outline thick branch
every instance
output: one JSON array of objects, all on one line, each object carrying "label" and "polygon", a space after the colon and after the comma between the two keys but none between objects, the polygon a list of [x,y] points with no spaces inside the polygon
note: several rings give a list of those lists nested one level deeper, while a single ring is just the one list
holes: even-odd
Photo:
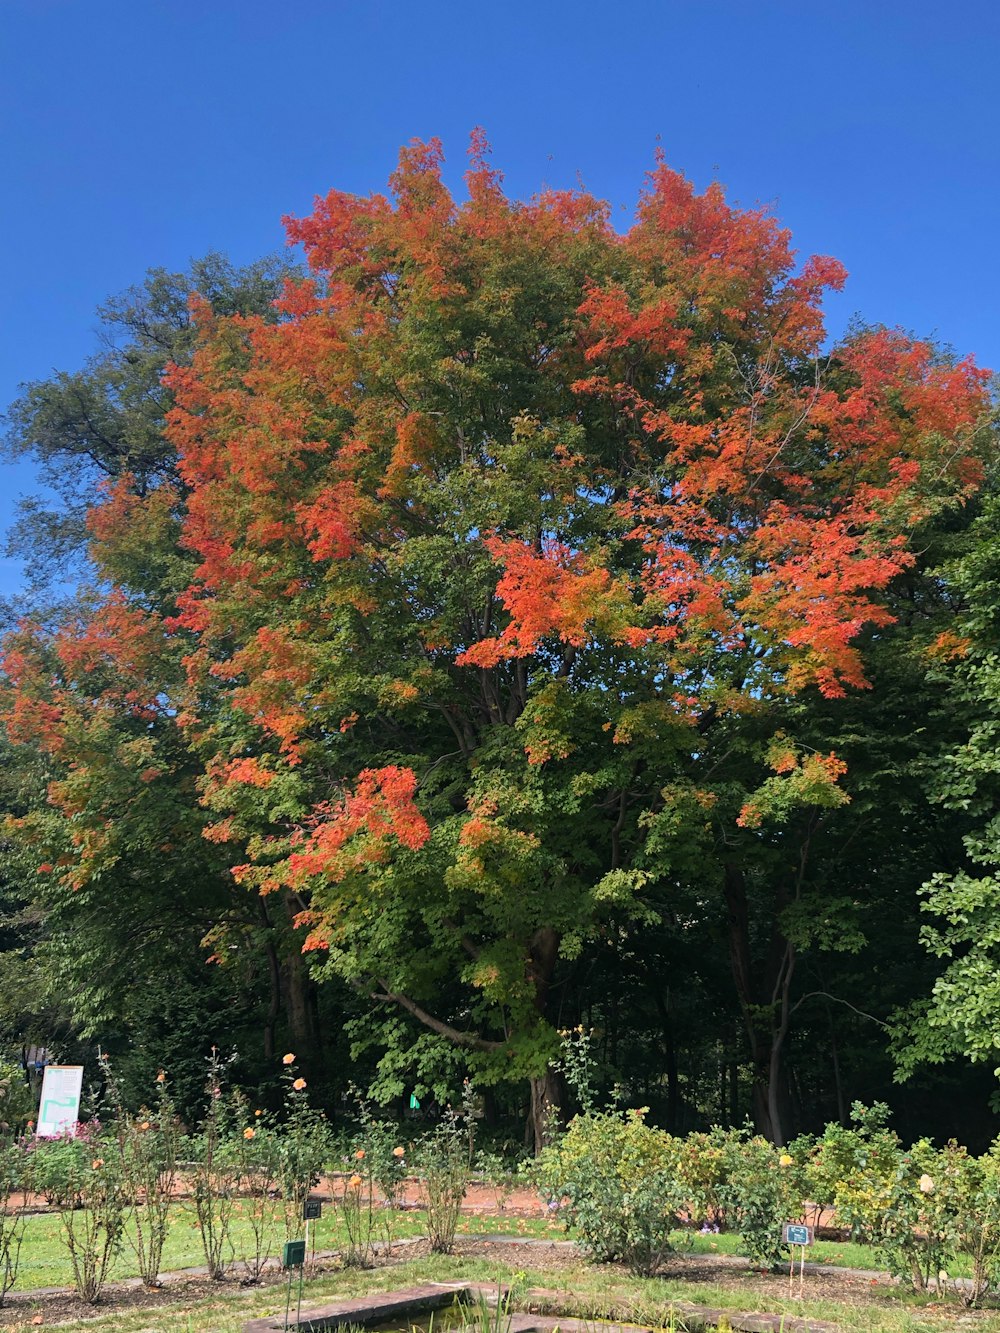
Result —
[{"label": "thick branch", "polygon": [[426,1027],[460,1046],[483,1050],[500,1050],[507,1044],[501,1041],[488,1040],[474,1033],[461,1031],[432,1016],[405,995],[392,992],[385,982],[380,980],[378,984],[382,987],[382,993],[373,993],[373,998],[384,1002],[395,1003],[412,1015]]}]

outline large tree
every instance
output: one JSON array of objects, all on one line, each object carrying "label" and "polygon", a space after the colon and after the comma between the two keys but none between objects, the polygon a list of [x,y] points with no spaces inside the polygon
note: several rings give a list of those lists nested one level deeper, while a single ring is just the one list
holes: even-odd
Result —
[{"label": "large tree", "polygon": [[[192,1031],[223,1044],[239,1040],[247,1066],[292,1037],[304,1056],[317,1033],[300,980],[303,968],[289,923],[231,881],[228,857],[201,837],[206,818],[195,786],[200,770],[169,706],[179,669],[158,633],[141,635],[142,614],[166,615],[191,576],[192,557],[177,549],[178,514],[165,506],[120,548],[121,568],[89,561],[87,514],[105,487],[126,476],[132,494],[166,497],[177,483],[176,453],[163,430],[173,400],[162,370],[190,358],[198,336],[190,314],[191,297],[209,301],[220,314],[278,318],[272,303],[297,268],[285,258],[269,258],[241,268],[212,253],[181,272],[151,269],[143,282],[108,300],[99,310],[98,348],[83,367],[25,385],[7,413],[7,449],[33,458],[48,495],[29,502],[9,538],[9,549],[27,563],[31,580],[16,609],[23,622],[6,640],[5,721],[18,749],[5,751],[0,806],[7,813],[3,869],[17,908],[18,932],[1,964],[22,1004],[30,999],[43,1015],[15,1014],[13,1031],[54,1044],[58,1033],[49,1017],[50,994],[77,1033],[99,1036],[104,1047],[143,1048],[140,1062],[195,1062],[189,1084],[200,1093],[202,1049],[184,1053]],[[17,977],[31,966],[30,997]],[[108,590],[117,582],[127,586],[127,599]],[[205,959],[214,952],[220,967],[206,970]],[[213,948],[223,928],[227,945]]]},{"label": "large tree", "polygon": [[[845,276],[836,261],[816,257],[797,268],[788,235],[767,213],[731,208],[717,185],[702,195],[660,162],[651,174],[630,230],[614,232],[607,206],[583,193],[547,192],[524,204],[507,199],[477,134],[463,204],[444,187],[437,144],[405,148],[388,197],[331,193],[288,233],[305,247],[313,277],[286,286],[278,322],[198,308],[198,350],[168,375],[177,477],[140,484],[124,474],[89,518],[97,557],[121,586],[103,616],[127,617],[129,634],[106,633],[102,647],[154,638],[170,670],[127,706],[169,710],[203,767],[202,802],[216,817],[206,836],[235,859],[235,877],[299,925],[305,951],[381,1005],[386,1015],[385,1089],[462,1050],[485,1081],[528,1079],[535,1143],[542,1137],[567,966],[611,920],[636,931],[694,882],[729,914],[733,974],[755,1056],[759,1123],[780,1139],[772,1030],[793,957],[778,939],[766,1019],[749,974],[750,902],[765,866],[781,912],[800,899],[817,812],[844,804],[843,762],[795,735],[795,699],[836,699],[867,684],[859,634],[890,623],[884,591],[912,562],[910,534],[977,487],[976,429],[986,406],[983,374],[895,331],[861,331],[827,352],[819,303]],[[138,544],[198,562],[167,614],[131,591]]]}]

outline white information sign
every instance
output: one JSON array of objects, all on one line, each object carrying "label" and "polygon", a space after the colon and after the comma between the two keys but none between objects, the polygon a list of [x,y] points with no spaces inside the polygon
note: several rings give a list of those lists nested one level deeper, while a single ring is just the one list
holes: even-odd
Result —
[{"label": "white information sign", "polygon": [[84,1067],[48,1065],[44,1068],[39,1112],[36,1132],[38,1137],[49,1138],[56,1137],[74,1126],[78,1122]]}]

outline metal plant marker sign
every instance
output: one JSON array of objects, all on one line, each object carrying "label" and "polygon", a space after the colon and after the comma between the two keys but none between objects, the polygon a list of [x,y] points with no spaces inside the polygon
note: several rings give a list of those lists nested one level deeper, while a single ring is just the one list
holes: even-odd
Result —
[{"label": "metal plant marker sign", "polygon": [[805,1255],[806,1247],[814,1242],[814,1232],[812,1227],[798,1223],[786,1223],[783,1228],[783,1242],[790,1247],[789,1289],[791,1293],[795,1264],[795,1247],[799,1247],[799,1293],[801,1298],[803,1288]]},{"label": "metal plant marker sign", "polygon": [[293,1270],[297,1268],[299,1272],[298,1297],[297,1305],[296,1324],[300,1320],[306,1245],[305,1239],[285,1241],[283,1249],[282,1265],[288,1272],[288,1287],[284,1325],[286,1331],[289,1327],[289,1319],[293,1277]]}]

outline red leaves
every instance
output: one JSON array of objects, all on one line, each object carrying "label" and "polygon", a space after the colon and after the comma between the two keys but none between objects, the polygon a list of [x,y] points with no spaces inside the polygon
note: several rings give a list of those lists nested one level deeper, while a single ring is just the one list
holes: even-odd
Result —
[{"label": "red leaves", "polygon": [[[467,202],[457,203],[444,183],[439,143],[404,148],[388,194],[363,198],[334,190],[287,230],[305,248],[315,277],[285,289],[279,322],[198,314],[199,346],[190,367],[172,369],[169,435],[178,452],[179,486],[140,498],[119,484],[91,515],[96,553],[113,573],[141,532],[175,561],[175,528],[194,571],[167,625],[114,601],[64,642],[11,646],[12,729],[64,744],[66,700],[47,666],[127,708],[148,703],[165,644],[190,673],[178,719],[206,755],[213,840],[246,840],[246,807],[268,807],[258,795],[280,771],[308,810],[340,773],[348,791],[302,833],[289,858],[261,836],[241,877],[265,890],[315,879],[337,884],[427,843],[412,770],[372,759],[420,753],[443,717],[450,745],[474,755],[485,726],[513,725],[533,764],[568,761],[580,739],[574,702],[589,691],[601,701],[632,690],[685,724],[713,705],[752,710],[773,694],[814,687],[831,696],[865,684],[858,632],[889,621],[881,594],[910,561],[909,532],[942,506],[959,503],[977,482],[975,426],[986,406],[985,374],[968,361],[953,364],[896,331],[870,332],[823,358],[822,294],[845,281],[838,261],[816,256],[797,269],[788,234],[764,211],[733,208],[717,184],[702,193],[659,162],[626,234],[611,230],[608,206],[580,192],[545,192],[522,204],[507,198],[480,131],[471,144]],[[460,840],[472,860],[509,846],[501,822],[474,808]],[[307,924],[317,948],[334,934],[329,911]],[[773,780],[804,782],[802,760]],[[625,723],[607,741],[633,743]],[[265,757],[232,759],[260,745]]]},{"label": "red leaves", "polygon": [[112,593],[110,600],[85,622],[72,624],[61,630],[56,640],[56,653],[67,674],[79,679],[104,670],[114,672],[120,686],[132,686],[121,696],[137,702],[139,697],[152,703],[160,680],[159,663],[162,652],[162,626],[156,618],[128,604],[121,593]]},{"label": "red leaves", "polygon": [[505,570],[497,585],[497,595],[510,613],[510,623],[498,638],[482,640],[458,655],[457,664],[490,667],[505,659],[534,655],[545,638],[555,634],[561,642],[578,648],[585,644],[596,626],[614,606],[612,577],[605,568],[590,566],[586,558],[559,543],[547,542],[540,552],[524,544],[489,537],[485,544],[494,558]]},{"label": "red leaves", "polygon": [[617,284],[600,287],[593,285],[577,311],[583,319],[587,345],[585,354],[588,361],[603,359],[612,351],[639,344],[646,353],[672,359],[684,353],[693,331],[677,324],[678,305],[668,297],[657,296],[648,304],[634,310],[627,292]]},{"label": "red leaves", "polygon": [[348,480],[323,488],[311,503],[300,505],[296,511],[296,517],[307,538],[307,546],[314,560],[343,560],[350,556],[357,546],[358,538],[356,526],[357,494],[354,484]]},{"label": "red leaves", "polygon": [[246,757],[229,762],[224,771],[224,780],[229,783],[244,784],[258,788],[266,788],[274,781],[274,771],[262,767],[258,759],[251,757]]},{"label": "red leaves", "polygon": [[321,875],[337,883],[353,870],[360,870],[385,858],[393,842],[414,851],[424,845],[430,835],[429,826],[414,801],[418,781],[412,770],[394,765],[378,769],[365,769],[360,772],[354,790],[330,808],[318,807],[313,828],[300,839],[300,847],[287,858],[287,873],[290,884],[299,885],[311,877]]},{"label": "red leaves", "polygon": [[236,681],[244,675],[247,683],[235,685],[231,694],[233,706],[247,714],[263,729],[278,739],[282,751],[294,756],[299,738],[308,721],[304,695],[313,675],[313,652],[311,647],[285,628],[264,626],[258,629],[250,642],[226,662],[211,667],[212,675]]}]

